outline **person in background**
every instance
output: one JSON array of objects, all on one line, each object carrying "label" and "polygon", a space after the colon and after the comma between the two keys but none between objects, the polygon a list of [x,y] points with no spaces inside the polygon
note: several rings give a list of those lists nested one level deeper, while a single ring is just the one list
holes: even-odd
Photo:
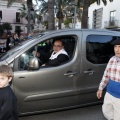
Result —
[{"label": "person in background", "polygon": [[21,44],[21,42],[19,38],[17,33],[16,32],[13,36],[13,41],[15,46],[17,42],[20,46]]},{"label": "person in background", "polygon": [[27,38],[30,39],[33,37],[33,32],[29,33],[29,34]]},{"label": "person in background", "polygon": [[[52,54],[51,54],[47,56],[48,60],[47,59],[46,63],[45,63],[41,66],[57,66],[69,60],[69,57],[67,52],[65,51],[63,41],[59,39],[57,40],[55,40],[53,44],[53,50]],[[33,51],[33,55],[39,57],[40,58],[41,57],[41,53],[37,52],[36,54],[36,51]]]},{"label": "person in background", "polygon": [[11,68],[9,66],[5,65],[1,65],[0,68],[0,120],[18,120],[18,112],[17,103],[17,99],[15,95],[10,87],[10,84],[9,84],[11,81],[13,77],[13,72]]},{"label": "person in background", "polygon": [[10,46],[9,45],[11,41],[11,37],[12,36],[8,35],[6,43],[6,51],[10,50]]},{"label": "person in background", "polygon": [[23,35],[20,36],[20,41],[24,41],[25,39]]},{"label": "person in background", "polygon": [[103,77],[101,81],[98,89],[97,94],[98,99],[100,99],[102,96],[103,90],[107,85],[106,93],[104,98],[104,102],[102,107],[103,113],[106,119],[109,120],[120,120],[120,38],[119,38],[112,42],[112,46],[113,44],[114,46],[115,57],[114,55],[109,61],[105,70]]}]

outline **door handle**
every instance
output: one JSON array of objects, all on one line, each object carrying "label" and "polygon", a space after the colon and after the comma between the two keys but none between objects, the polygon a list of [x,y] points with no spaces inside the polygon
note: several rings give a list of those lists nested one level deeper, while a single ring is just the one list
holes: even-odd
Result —
[{"label": "door handle", "polygon": [[84,71],[84,74],[87,74],[91,75],[96,71],[94,71],[90,69],[88,71]]},{"label": "door handle", "polygon": [[22,76],[20,77],[17,78],[26,78]]},{"label": "door handle", "polygon": [[72,77],[76,74],[78,73],[76,72],[69,71],[63,75],[67,76]]}]

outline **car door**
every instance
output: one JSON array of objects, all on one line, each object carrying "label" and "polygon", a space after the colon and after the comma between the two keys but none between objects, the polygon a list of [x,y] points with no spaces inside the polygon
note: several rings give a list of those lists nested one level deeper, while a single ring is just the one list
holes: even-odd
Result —
[{"label": "car door", "polygon": [[52,109],[53,110],[59,108],[71,106],[77,104],[78,97],[77,99],[78,91],[78,86],[79,72],[79,68],[77,67],[75,67],[79,65],[80,60],[78,60],[78,54],[79,54],[77,49],[78,45],[78,41],[76,38],[76,45],[74,53],[73,58],[66,63],[62,65],[55,67],[39,68],[41,69],[33,71],[25,70],[20,70],[19,67],[20,56],[16,58],[14,64],[15,64],[14,69],[14,78],[13,82],[15,93],[18,99],[18,101],[19,109],[22,114],[29,113],[34,113],[40,111],[44,111]]},{"label": "car door", "polygon": [[[113,54],[113,48],[110,43],[115,37],[115,36],[112,32],[94,31],[85,31],[83,32],[82,45],[82,60],[81,73],[80,78],[81,78],[79,82],[79,91],[80,103],[83,99],[85,101],[83,102],[89,103],[98,101],[97,96],[96,98],[96,93],[100,82],[102,78],[104,71],[108,61]],[[85,94],[84,96],[82,95]]]}]

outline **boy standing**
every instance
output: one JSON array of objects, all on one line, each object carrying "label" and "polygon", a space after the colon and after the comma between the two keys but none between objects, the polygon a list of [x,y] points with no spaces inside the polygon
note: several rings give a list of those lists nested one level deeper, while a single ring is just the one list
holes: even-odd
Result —
[{"label": "boy standing", "polygon": [[9,82],[12,80],[13,76],[13,72],[11,68],[9,66],[5,65],[1,65],[0,68],[0,120],[18,120],[18,114],[17,103],[17,99],[12,90],[10,87]]},{"label": "boy standing", "polygon": [[104,73],[103,77],[99,86],[99,88],[97,92],[97,96],[99,100],[102,96],[102,92],[103,90],[107,85],[106,95],[105,93],[104,102],[102,107],[103,113],[104,115],[107,120],[120,120],[120,38],[119,38],[112,42],[112,43],[114,46],[115,57],[114,55],[109,61]]}]

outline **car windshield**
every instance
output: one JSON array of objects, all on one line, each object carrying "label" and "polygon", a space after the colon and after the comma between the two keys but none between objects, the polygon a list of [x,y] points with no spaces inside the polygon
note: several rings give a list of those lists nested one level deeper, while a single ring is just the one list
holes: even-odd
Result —
[{"label": "car windshield", "polygon": [[8,58],[15,53],[20,50],[25,48],[31,44],[32,42],[36,40],[37,39],[31,39],[30,41],[26,41],[22,43],[24,45],[20,46],[16,46],[7,52],[0,55],[0,61],[2,61]]}]

